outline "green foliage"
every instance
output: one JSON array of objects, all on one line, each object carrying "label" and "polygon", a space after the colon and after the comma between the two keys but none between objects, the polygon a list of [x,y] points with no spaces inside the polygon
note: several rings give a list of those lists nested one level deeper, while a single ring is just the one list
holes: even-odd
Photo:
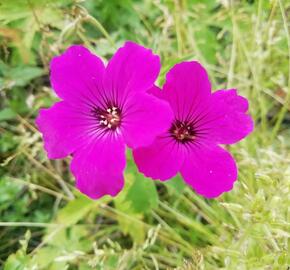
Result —
[{"label": "green foliage", "polygon": [[84,217],[91,208],[97,205],[95,202],[82,195],[81,196],[74,200],[69,202],[64,208],[59,211],[56,219],[57,223],[66,225],[67,226],[73,225],[73,224],[77,223],[80,219]]},{"label": "green foliage", "polygon": [[[287,17],[290,6],[286,1],[218,1],[212,0],[146,1],[128,0],[123,1],[21,0],[0,0],[0,240],[0,269],[9,270],[40,269],[51,270],[66,269],[97,270],[134,269],[226,269],[231,270],[242,269],[286,269],[290,266],[289,241],[290,139],[289,126],[290,75],[289,66],[290,40]],[[250,110],[255,119],[256,129],[250,137],[230,149],[239,164],[239,178],[232,191],[215,200],[207,200],[197,195],[177,176],[168,182],[152,181],[139,174],[129,154],[125,175],[126,181],[124,189],[116,198],[105,197],[97,201],[90,200],[75,190],[73,178],[69,171],[69,160],[57,161],[48,160],[44,152],[41,137],[34,124],[38,109],[49,106],[56,100],[49,85],[49,60],[73,43],[82,43],[107,60],[125,39],[131,39],[152,48],[162,59],[162,69],[157,83],[162,84],[169,68],[179,61],[197,59],[208,69],[214,89],[238,88],[240,93],[250,99]]]},{"label": "green foliage", "polygon": [[15,254],[11,254],[7,260],[5,264],[4,270],[23,270],[26,268],[25,267],[29,261],[29,258],[26,253],[27,253],[27,249],[29,238],[30,240],[31,235],[30,231],[27,231],[24,239],[20,241],[21,247]]},{"label": "green foliage", "polygon": [[130,174],[127,174],[127,178],[132,178],[132,184],[128,189],[124,201],[128,202],[132,211],[136,213],[145,213],[149,212],[154,209],[158,206],[158,196],[157,192],[156,187],[153,181],[150,181],[140,174],[136,168],[136,165],[130,162],[127,166]]},{"label": "green foliage", "polygon": [[142,221],[144,214],[149,213],[158,206],[158,195],[154,183],[149,181],[137,172],[135,165],[131,162],[129,162],[126,177],[126,181],[125,186],[121,194],[114,199],[116,209],[122,213],[118,216],[118,220],[120,228],[125,235],[130,235],[136,243],[142,243],[145,238],[145,227]]},{"label": "green foliage", "polygon": [[43,74],[43,69],[39,68],[40,67],[26,66],[22,66],[10,67],[0,62],[0,75],[2,72],[2,89],[15,87],[16,86],[26,86],[31,80],[40,76]]}]

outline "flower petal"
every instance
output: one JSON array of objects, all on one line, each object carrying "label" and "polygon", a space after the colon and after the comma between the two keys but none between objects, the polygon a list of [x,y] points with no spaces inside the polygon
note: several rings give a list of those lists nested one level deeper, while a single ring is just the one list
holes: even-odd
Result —
[{"label": "flower petal", "polygon": [[163,88],[163,95],[166,100],[168,100],[174,112],[177,119],[181,121],[187,120],[197,114],[205,108],[207,107],[207,101],[209,100],[211,92],[211,86],[206,70],[197,62],[193,61],[191,62],[184,62],[177,64],[167,73],[166,78],[166,82]]},{"label": "flower petal", "polygon": [[36,120],[36,124],[43,135],[44,143],[44,147],[47,152],[49,158],[53,159],[62,158],[74,152],[75,149],[83,144],[87,135],[88,126],[89,128],[92,123],[92,120],[84,117],[85,111],[81,113],[74,107],[64,101],[62,101],[54,104],[51,108],[47,109],[41,109],[38,116]]},{"label": "flower petal", "polygon": [[122,103],[130,91],[142,91],[144,92],[151,87],[158,76],[161,66],[159,56],[153,54],[151,50],[143,47],[135,43],[127,41],[124,46],[120,48],[110,60],[106,69],[104,82],[105,88],[110,94],[110,98],[121,100]]},{"label": "flower petal", "polygon": [[190,185],[198,194],[202,195],[207,198],[213,198],[222,194],[220,193],[226,192],[232,189],[234,183],[237,178],[237,168],[234,160],[228,152],[221,148],[217,146],[209,146],[197,148],[186,158],[184,163],[181,169],[181,173],[186,183]]},{"label": "flower petal", "polygon": [[233,90],[221,90],[217,91],[212,95],[211,100],[211,109],[204,123],[202,123],[204,129],[207,129],[210,136],[213,141],[217,143],[226,144],[231,144],[235,143],[239,141],[245,137],[253,131],[254,125],[253,121],[250,115],[247,114],[248,107],[248,103],[247,99],[243,97],[238,95],[236,90],[232,89]]},{"label": "flower petal", "polygon": [[166,131],[170,128],[171,122],[173,118],[173,114],[168,102],[164,101],[153,96],[145,93],[135,93],[128,98],[124,106],[124,110],[122,122],[122,133],[126,142],[129,147],[134,148],[151,144],[157,136]]},{"label": "flower petal", "polygon": [[147,93],[151,94],[155,96],[160,99],[165,99],[164,96],[164,91],[162,89],[155,85],[152,86],[152,87],[148,89]]},{"label": "flower petal", "polygon": [[69,48],[61,55],[53,58],[50,65],[51,71],[51,75],[50,77],[52,86],[56,93],[61,99],[78,104],[81,102],[93,105],[99,100],[99,92],[102,88],[102,81],[105,68],[100,58],[92,54],[89,50],[82,46],[74,45]]},{"label": "flower petal", "polygon": [[140,172],[146,176],[155,179],[163,180],[167,180],[176,175],[180,169],[184,159],[184,148],[177,143],[170,137],[166,136],[162,137],[158,137],[150,146],[139,148],[133,150],[133,154],[135,162]]},{"label": "flower petal", "polygon": [[122,137],[117,137],[111,133],[104,137],[92,141],[85,147],[79,150],[73,155],[73,159],[71,163],[71,170],[76,178],[76,186],[81,192],[93,199],[97,199],[105,195],[109,195],[114,196],[118,194],[123,187],[124,183],[123,172],[126,165],[125,148],[125,144]]}]

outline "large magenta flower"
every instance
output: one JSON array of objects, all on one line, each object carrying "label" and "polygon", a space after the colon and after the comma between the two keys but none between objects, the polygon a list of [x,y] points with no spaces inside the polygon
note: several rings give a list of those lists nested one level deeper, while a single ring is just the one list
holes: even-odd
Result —
[{"label": "large magenta flower", "polygon": [[169,128],[172,111],[168,103],[159,99],[152,95],[147,93],[148,89],[152,87],[160,71],[160,61],[158,56],[152,54],[150,50],[131,42],[126,42],[124,46],[118,50],[109,62],[106,68],[100,58],[92,54],[85,48],[81,46],[72,46],[62,55],[53,59],[51,63],[51,80],[52,86],[58,96],[62,101],[56,103],[50,108],[41,110],[36,122],[43,135],[46,150],[49,158],[54,159],[63,158],[72,153],[73,158],[70,169],[76,178],[76,184],[80,191],[95,199],[107,194],[114,196],[123,188],[123,172],[126,164],[125,151],[125,145],[134,148],[151,144],[157,136]]},{"label": "large magenta flower", "polygon": [[184,62],[174,66],[167,74],[165,84],[162,91],[156,87],[151,90],[158,97],[169,102],[174,112],[175,116],[169,129],[164,134],[157,137],[153,144],[147,147],[142,147],[133,151],[135,161],[140,171],[145,175],[154,179],[167,180],[180,172],[186,182],[198,193],[208,198],[219,196],[223,192],[231,190],[234,182],[237,178],[237,168],[234,160],[230,154],[218,145],[221,144],[233,144],[248,135],[253,129],[253,121],[247,113],[248,103],[246,99],[237,95],[236,90],[221,90],[211,93],[211,85],[205,70],[198,62]]}]

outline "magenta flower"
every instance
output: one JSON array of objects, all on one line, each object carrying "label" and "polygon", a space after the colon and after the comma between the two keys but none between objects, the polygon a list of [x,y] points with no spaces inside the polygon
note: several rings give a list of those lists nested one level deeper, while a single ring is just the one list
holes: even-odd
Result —
[{"label": "magenta flower", "polygon": [[51,80],[52,86],[58,96],[63,100],[54,104],[50,109],[41,109],[36,123],[43,136],[46,150],[50,159],[57,159],[72,155],[71,170],[75,177],[78,189],[90,197],[96,199],[107,194],[114,196],[122,189],[124,183],[123,174],[126,165],[125,146],[133,148],[149,145],[154,141],[155,137],[168,129],[173,114],[168,103],[146,92],[152,86],[160,71],[160,61],[158,56],[152,54],[150,50],[131,42],[126,42],[124,46],[117,51],[105,68],[100,58],[92,54],[85,48],[81,46],[72,46],[62,55],[54,58],[51,63]]},{"label": "magenta flower", "polygon": [[154,179],[167,180],[180,172],[184,180],[188,184],[198,193],[208,198],[212,198],[232,189],[234,182],[237,178],[237,168],[235,162],[230,153],[219,146],[219,144],[232,144],[244,138],[253,130],[253,121],[247,113],[248,109],[248,103],[246,99],[237,95],[237,90],[221,90],[211,93],[211,85],[205,70],[198,62],[184,62],[174,66],[167,74],[163,91],[155,87],[150,91],[160,98],[169,102],[175,114],[170,127],[164,134],[158,136],[151,146],[138,148],[133,151],[135,161],[140,171],[146,176]]}]

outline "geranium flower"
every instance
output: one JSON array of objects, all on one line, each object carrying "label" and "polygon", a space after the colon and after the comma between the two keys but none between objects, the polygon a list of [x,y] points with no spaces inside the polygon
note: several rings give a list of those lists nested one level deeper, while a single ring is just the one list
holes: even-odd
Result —
[{"label": "geranium flower", "polygon": [[172,114],[169,104],[146,92],[152,86],[160,71],[160,61],[158,56],[152,54],[151,50],[145,48],[132,42],[126,42],[124,46],[118,50],[105,67],[100,58],[94,55],[87,49],[81,46],[72,46],[62,55],[54,58],[51,62],[51,83],[54,90],[61,100],[48,109],[41,109],[36,124],[43,135],[44,145],[49,158],[54,159],[64,158],[69,155],[73,156],[70,168],[76,179],[76,185],[79,190],[88,196],[95,199],[107,194],[114,196],[122,189],[124,183],[123,174],[126,165],[125,146],[134,148],[151,144],[157,135],[162,133],[169,127]]},{"label": "geranium flower", "polygon": [[253,129],[253,121],[247,113],[248,109],[248,100],[238,95],[236,90],[221,90],[211,93],[211,85],[206,70],[197,62],[184,62],[174,66],[167,74],[165,84],[162,91],[155,87],[150,91],[161,99],[169,102],[175,114],[170,127],[164,134],[158,136],[154,142],[149,147],[142,147],[133,151],[135,161],[140,171],[146,176],[154,179],[167,180],[180,172],[185,182],[191,186],[197,193],[209,198],[217,197],[222,193],[231,190],[234,182],[237,178],[237,169],[236,164],[230,153],[219,146],[219,144],[233,144],[247,136]]}]

